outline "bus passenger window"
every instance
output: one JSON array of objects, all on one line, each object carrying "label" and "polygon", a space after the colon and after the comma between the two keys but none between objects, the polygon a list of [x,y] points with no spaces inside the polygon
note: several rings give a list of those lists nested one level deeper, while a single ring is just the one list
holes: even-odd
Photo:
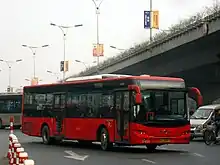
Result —
[{"label": "bus passenger window", "polygon": [[60,95],[55,95],[54,100],[54,106],[55,108],[59,108],[60,106]]},{"label": "bus passenger window", "polygon": [[107,118],[112,118],[113,116],[113,95],[110,93],[105,93],[107,94],[102,94],[100,104],[100,117]]},{"label": "bus passenger window", "polygon": [[66,98],[64,94],[61,94],[60,97],[60,108],[65,108],[66,102]]},{"label": "bus passenger window", "polygon": [[68,117],[80,117],[79,106],[79,98],[80,98],[79,94],[72,93],[68,93],[67,98],[66,114]]},{"label": "bus passenger window", "polygon": [[81,94],[80,97],[79,109],[80,117],[86,117],[87,115],[86,116],[88,107],[87,104],[87,94]]}]

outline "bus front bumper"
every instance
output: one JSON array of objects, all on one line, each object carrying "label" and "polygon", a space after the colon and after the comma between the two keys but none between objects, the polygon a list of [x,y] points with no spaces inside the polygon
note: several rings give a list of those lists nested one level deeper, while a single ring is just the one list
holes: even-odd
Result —
[{"label": "bus front bumper", "polygon": [[144,136],[140,137],[141,136],[137,137],[133,137],[131,140],[131,143],[136,145],[137,144],[142,144],[140,145],[149,144],[156,144],[160,145],[167,144],[189,144],[190,142],[190,134],[188,134],[184,135],[175,137],[162,137],[148,136],[142,137]]}]

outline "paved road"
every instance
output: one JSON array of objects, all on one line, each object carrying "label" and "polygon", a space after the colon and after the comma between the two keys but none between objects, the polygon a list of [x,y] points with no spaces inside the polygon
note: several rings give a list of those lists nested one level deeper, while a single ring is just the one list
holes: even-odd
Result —
[{"label": "paved road", "polygon": [[[94,145],[87,147],[83,146],[79,146],[78,143],[67,142],[61,145],[57,146],[48,146],[41,144],[41,139],[37,138],[29,137],[23,135],[18,131],[16,131],[16,134],[20,140],[23,146],[30,156],[36,161],[36,165],[50,164],[53,165],[72,165],[76,164],[89,165],[110,165],[114,164],[129,165],[176,165],[178,162],[178,165],[193,165],[197,164],[202,165],[215,165],[219,162],[220,145],[206,146],[203,142],[199,141],[195,141],[188,145],[169,145],[158,148],[156,152],[152,153],[148,153],[144,147],[140,147],[114,148],[114,150],[110,152],[101,151],[98,145]],[[4,149],[7,150],[8,145],[7,140],[8,132],[1,129],[0,134],[0,157],[4,156],[5,152]],[[80,160],[76,160],[71,158],[65,158],[71,153],[75,159],[76,158]]]}]

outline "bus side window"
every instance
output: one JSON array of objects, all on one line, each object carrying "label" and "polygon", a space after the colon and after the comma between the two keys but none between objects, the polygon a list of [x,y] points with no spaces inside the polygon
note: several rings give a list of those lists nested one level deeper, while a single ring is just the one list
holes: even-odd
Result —
[{"label": "bus side window", "polygon": [[60,108],[60,95],[55,95],[54,98],[54,108]]},{"label": "bus side window", "polygon": [[79,103],[80,96],[79,94],[71,92],[70,91],[67,95],[67,104],[66,102],[67,117],[80,117],[79,105],[80,101]]},{"label": "bus side window", "polygon": [[113,105],[114,107],[113,100],[113,94],[109,92],[104,93],[102,94],[100,100],[101,98],[100,103],[100,117],[105,118],[112,118],[114,114],[113,113]]},{"label": "bus side window", "polygon": [[66,106],[66,95],[65,94],[61,94],[60,97],[60,108],[65,108]]}]

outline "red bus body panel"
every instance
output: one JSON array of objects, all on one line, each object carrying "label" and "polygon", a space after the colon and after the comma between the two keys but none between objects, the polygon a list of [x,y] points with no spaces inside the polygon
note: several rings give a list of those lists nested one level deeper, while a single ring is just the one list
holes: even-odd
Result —
[{"label": "red bus body panel", "polygon": [[22,120],[22,132],[27,135],[32,136],[41,136],[41,131],[43,124],[47,124],[49,126],[50,132],[50,136],[53,136],[55,131],[54,119],[52,118],[35,117],[23,117]]},{"label": "red bus body panel", "polygon": [[[63,128],[64,128],[62,133],[66,139],[78,140],[82,139],[83,140],[87,140],[96,141],[97,139],[97,132],[100,126],[102,125],[106,127],[109,133],[109,137],[111,142],[114,142],[115,121],[112,119],[92,119],[86,118],[88,119],[72,118],[65,118],[63,122],[64,126]],[[55,130],[56,126],[55,123],[54,118],[45,118],[27,117],[23,117],[23,123],[22,132],[27,135],[32,136],[41,136],[41,130],[43,125],[46,124],[49,126],[50,130],[50,136],[54,136],[56,134]]]},{"label": "red bus body panel", "polygon": [[[130,123],[130,144],[135,144],[133,145],[140,144],[151,144],[149,143],[156,144],[189,144],[190,140],[190,125],[188,125],[180,127],[168,128],[150,127],[135,123]],[[164,139],[169,140],[169,142],[162,142],[160,141]]]},{"label": "red bus body panel", "polygon": [[93,119],[88,118],[84,119],[76,118],[65,118],[64,121],[65,123],[64,128],[64,132],[65,138],[69,139],[73,139],[77,140],[78,139],[96,141],[97,139],[97,132],[100,126],[102,125],[106,127],[109,133],[109,137],[112,142],[114,141],[114,126],[115,124],[113,119]]},{"label": "red bus body panel", "polygon": [[[190,140],[190,125],[180,127],[170,128],[164,128],[150,127],[135,123],[129,123],[129,129],[127,133],[129,137],[129,144],[134,145],[140,145],[153,143],[156,144],[188,144]],[[109,137],[111,142],[115,142],[115,138],[119,138],[115,133],[115,120],[111,119],[92,119],[86,118],[88,119],[72,118],[65,118],[64,121],[63,134],[66,139],[78,140],[82,140],[97,141],[97,132],[100,126],[102,125],[106,127],[109,133]],[[30,136],[41,136],[41,129],[43,124],[47,124],[50,129],[50,134],[52,137],[55,133],[55,123],[53,118],[41,118],[23,117],[23,123],[22,132]],[[168,139],[170,142],[161,142],[161,139]],[[166,129],[167,133],[163,131]]]}]

